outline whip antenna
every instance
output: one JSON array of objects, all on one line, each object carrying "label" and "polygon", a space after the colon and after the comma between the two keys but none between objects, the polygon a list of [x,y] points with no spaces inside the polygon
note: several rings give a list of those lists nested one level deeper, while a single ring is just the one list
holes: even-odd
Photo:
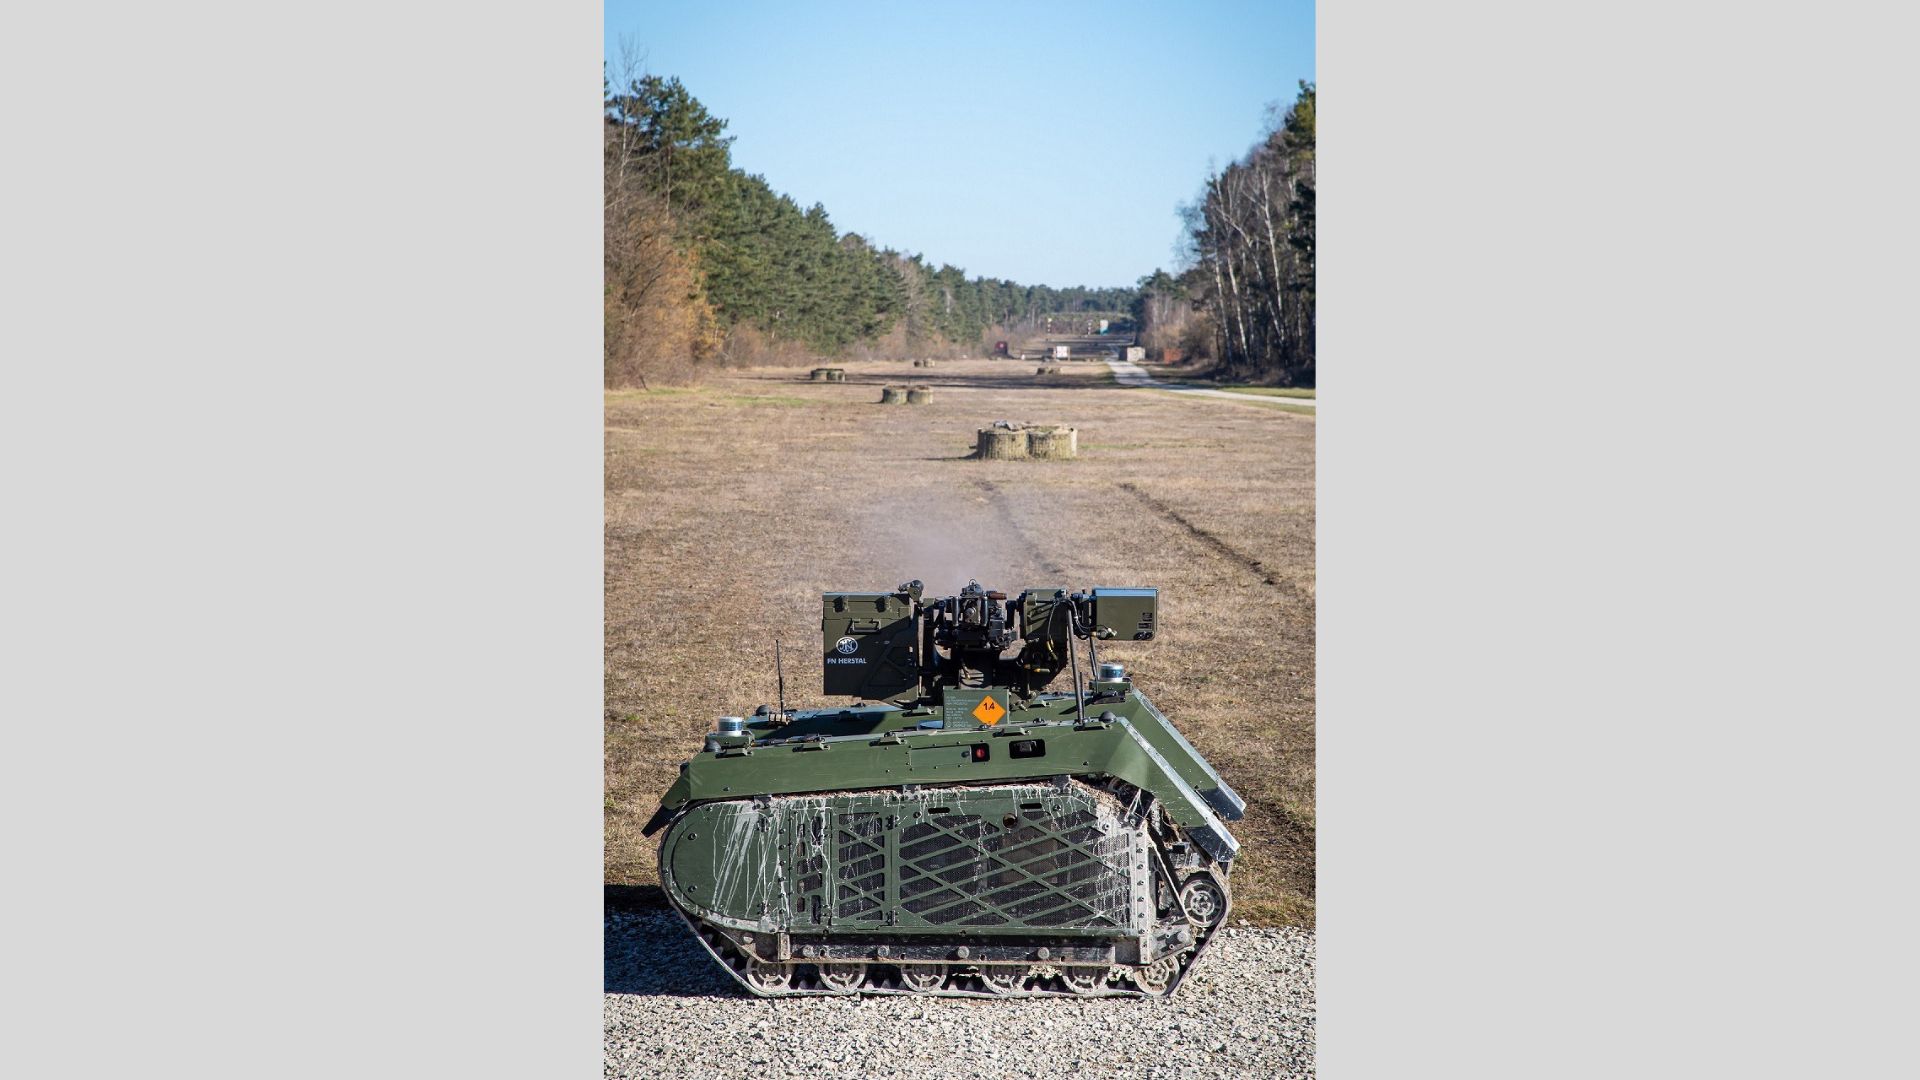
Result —
[{"label": "whip antenna", "polygon": [[784,677],[780,642],[776,638],[776,663],[778,702],[781,722],[786,722],[787,716],[784,694]]}]

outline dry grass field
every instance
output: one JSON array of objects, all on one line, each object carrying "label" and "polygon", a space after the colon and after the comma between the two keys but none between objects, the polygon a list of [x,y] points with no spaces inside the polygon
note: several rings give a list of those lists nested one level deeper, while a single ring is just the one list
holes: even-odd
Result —
[{"label": "dry grass field", "polygon": [[[903,362],[848,363],[845,384],[807,383],[804,368],[734,372],[693,390],[606,393],[605,614],[606,882],[640,887],[656,883],[654,843],[639,834],[681,762],[722,714],[738,714],[775,699],[774,640],[784,645],[789,704],[819,706],[819,593],[837,590],[885,590],[919,577],[933,596],[954,592],[971,578],[1012,593],[1028,586],[1158,586],[1163,630],[1156,642],[1103,645],[1102,659],[1118,659],[1249,803],[1246,819],[1232,827],[1244,848],[1232,874],[1237,914],[1258,924],[1314,924],[1314,419],[1309,415],[1113,386],[1103,364],[1071,363],[1063,374],[1037,379],[1030,362],[974,360],[915,370]],[[1081,455],[1072,461],[970,461],[975,429],[997,419],[1076,425]],[[932,386],[928,406],[877,405],[883,383]]]}]

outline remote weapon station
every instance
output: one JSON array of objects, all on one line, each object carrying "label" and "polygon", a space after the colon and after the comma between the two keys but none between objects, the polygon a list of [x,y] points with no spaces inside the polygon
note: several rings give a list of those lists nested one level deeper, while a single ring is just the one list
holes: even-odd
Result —
[{"label": "remote weapon station", "polygon": [[[996,996],[1171,994],[1229,911],[1228,872],[1238,847],[1221,820],[1239,820],[1245,804],[1117,665],[1098,661],[1098,640],[1152,641],[1158,612],[1155,589],[1028,589],[1012,598],[972,583],[955,596],[926,600],[916,580],[888,593],[828,593],[822,600],[824,694],[856,699],[849,707],[789,712],[782,701],[745,717],[723,717],[664,797],[645,834],[664,831],[658,861],[664,893],[710,952],[751,991],[762,996],[860,992]],[[1045,692],[1062,669],[1072,669],[1072,693]],[[1085,642],[1088,679],[1082,680],[1078,642]]]}]

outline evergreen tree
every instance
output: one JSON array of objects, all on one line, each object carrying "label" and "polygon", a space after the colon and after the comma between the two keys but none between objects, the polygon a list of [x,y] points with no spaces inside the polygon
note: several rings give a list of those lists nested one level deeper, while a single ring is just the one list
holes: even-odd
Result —
[{"label": "evergreen tree", "polygon": [[659,363],[614,359],[666,340],[697,363],[716,356],[720,336],[747,335],[779,352],[782,343],[831,356],[902,330],[909,347],[979,346],[990,332],[1009,332],[1053,314],[1126,311],[1134,299],[1134,289],[1050,288],[968,276],[950,263],[932,267],[921,256],[874,248],[863,236],[838,233],[823,205],[802,209],[792,198],[774,191],[765,178],[732,168],[726,120],[714,116],[675,78],[646,76],[603,92],[607,130],[609,379],[643,378],[642,369]]}]

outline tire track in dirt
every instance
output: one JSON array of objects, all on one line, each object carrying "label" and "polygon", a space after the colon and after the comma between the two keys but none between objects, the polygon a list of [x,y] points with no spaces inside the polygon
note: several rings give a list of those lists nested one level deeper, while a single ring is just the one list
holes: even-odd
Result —
[{"label": "tire track in dirt", "polygon": [[1293,600],[1301,600],[1298,590],[1292,583],[1278,579],[1258,560],[1233,547],[1216,535],[1191,521],[1169,505],[1130,482],[1120,482],[1117,486],[1136,498],[1146,508],[1176,525],[1193,538],[1223,557],[1259,577],[1261,582]]},{"label": "tire track in dirt", "polygon": [[1283,806],[1273,806],[1274,815],[1278,825],[1278,836],[1263,838],[1263,843],[1282,856],[1278,861],[1277,874],[1286,887],[1310,900],[1316,899],[1317,878],[1314,872],[1316,841],[1314,828],[1300,820]]},{"label": "tire track in dirt", "polygon": [[997,514],[1012,532],[1021,549],[1031,554],[1046,573],[1057,580],[1066,581],[1070,576],[1069,572],[1043,554],[1031,537],[1020,525],[1013,513],[1013,503],[997,485],[990,481],[975,477],[973,482],[989,500]]}]

